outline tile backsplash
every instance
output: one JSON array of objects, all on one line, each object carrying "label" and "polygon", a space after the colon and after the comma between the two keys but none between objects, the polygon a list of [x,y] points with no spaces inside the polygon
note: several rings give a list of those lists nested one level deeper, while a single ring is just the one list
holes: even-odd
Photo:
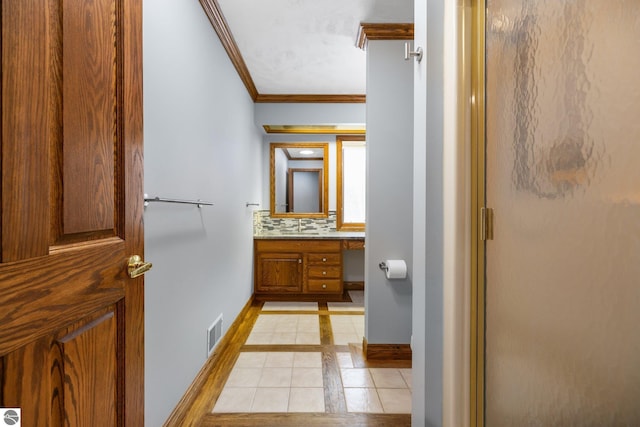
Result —
[{"label": "tile backsplash", "polygon": [[326,218],[272,218],[269,211],[265,210],[254,210],[253,225],[254,235],[275,235],[283,233],[296,233],[300,232],[315,233],[324,233],[336,231],[336,215],[335,211],[329,211],[329,216]]}]

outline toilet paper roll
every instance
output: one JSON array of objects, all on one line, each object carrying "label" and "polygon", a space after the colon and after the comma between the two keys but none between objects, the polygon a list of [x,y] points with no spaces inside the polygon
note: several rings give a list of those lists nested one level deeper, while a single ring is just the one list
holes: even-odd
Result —
[{"label": "toilet paper roll", "polygon": [[407,275],[407,268],[406,264],[404,260],[386,260],[385,262],[386,268],[386,275],[387,279],[405,279]]}]

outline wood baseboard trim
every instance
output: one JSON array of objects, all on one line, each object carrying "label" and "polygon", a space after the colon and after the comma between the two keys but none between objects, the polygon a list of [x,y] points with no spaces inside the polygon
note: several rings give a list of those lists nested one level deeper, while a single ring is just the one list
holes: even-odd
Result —
[{"label": "wood baseboard trim", "polygon": [[409,344],[371,344],[367,342],[366,337],[363,341],[363,352],[366,360],[378,360],[376,361],[386,360],[390,361],[395,360],[412,360],[412,351]]},{"label": "wood baseboard trim", "polygon": [[[228,331],[221,340],[212,354],[207,360],[185,393],[163,425],[164,427],[175,426],[194,426],[199,424],[199,420],[193,419],[191,414],[206,413],[207,409],[197,408],[210,406],[213,408],[212,402],[205,402],[201,401],[206,394],[202,391],[209,387],[212,380],[221,365],[229,364],[230,360],[224,360],[237,349],[230,349],[235,346],[239,347],[238,343],[244,343],[246,339],[238,336],[238,334],[248,334],[252,326],[242,325],[251,310],[255,310],[256,301],[253,294],[229,328]],[[225,377],[222,381],[226,381]]]},{"label": "wood baseboard trim", "polygon": [[364,290],[364,281],[345,281],[344,284],[344,289],[347,290]]}]

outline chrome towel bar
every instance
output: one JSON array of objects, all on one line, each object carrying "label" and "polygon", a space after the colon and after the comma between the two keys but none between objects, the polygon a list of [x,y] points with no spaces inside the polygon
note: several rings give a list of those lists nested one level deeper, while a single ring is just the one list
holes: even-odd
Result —
[{"label": "chrome towel bar", "polygon": [[170,198],[150,197],[146,194],[144,196],[144,207],[148,206],[150,202],[174,203],[181,204],[186,204],[195,205],[199,208],[202,206],[213,206],[213,203],[205,201],[199,200],[201,199],[195,200],[171,199]]}]

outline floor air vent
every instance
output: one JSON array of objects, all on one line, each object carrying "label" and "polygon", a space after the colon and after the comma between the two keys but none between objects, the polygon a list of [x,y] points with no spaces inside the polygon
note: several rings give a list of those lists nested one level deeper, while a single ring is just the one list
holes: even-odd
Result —
[{"label": "floor air vent", "polygon": [[222,335],[222,330],[223,318],[222,313],[213,323],[207,330],[207,347],[208,351],[207,356],[210,356],[213,350],[220,339]]}]

